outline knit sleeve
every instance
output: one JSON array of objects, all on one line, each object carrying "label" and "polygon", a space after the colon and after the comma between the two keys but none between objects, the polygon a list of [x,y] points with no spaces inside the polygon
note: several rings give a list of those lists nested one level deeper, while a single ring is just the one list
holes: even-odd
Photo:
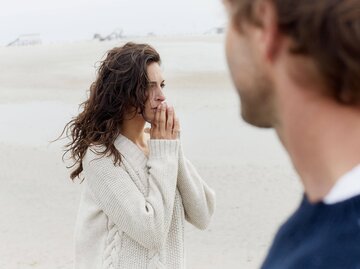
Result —
[{"label": "knit sleeve", "polygon": [[205,183],[189,160],[186,159],[184,155],[180,145],[179,158],[179,164],[178,181],[177,185],[182,197],[185,213],[186,220],[192,224],[196,227],[200,229],[206,229],[209,223],[214,211],[215,205],[215,192]]},{"label": "knit sleeve", "polygon": [[100,157],[89,149],[83,161],[84,173],[85,177],[95,199],[98,203],[100,207],[117,226],[129,236],[147,249],[158,250],[162,247],[169,230],[173,210],[176,186],[178,167],[178,158],[179,142],[175,140],[149,140],[149,158],[148,162],[149,170],[148,180],[149,184],[149,191],[146,197],[141,193],[133,182],[129,175],[122,166],[115,166],[113,162],[113,158],[108,156]]}]

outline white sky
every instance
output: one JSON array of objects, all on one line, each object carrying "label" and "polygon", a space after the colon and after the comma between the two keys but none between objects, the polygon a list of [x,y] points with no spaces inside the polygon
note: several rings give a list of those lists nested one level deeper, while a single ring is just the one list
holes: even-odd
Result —
[{"label": "white sky", "polygon": [[22,34],[29,34],[33,33],[40,34],[44,41],[65,41],[87,39],[91,39],[96,32],[103,35],[110,34],[115,28],[122,28],[125,35],[144,35],[150,32],[158,34],[201,33],[218,26],[224,26],[226,19],[225,11],[220,0],[95,0],[0,0],[0,45],[7,44]]}]

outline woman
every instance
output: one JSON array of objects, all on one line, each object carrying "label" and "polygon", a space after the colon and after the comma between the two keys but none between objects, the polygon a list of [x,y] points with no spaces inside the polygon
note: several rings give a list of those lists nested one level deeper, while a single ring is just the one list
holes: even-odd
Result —
[{"label": "woman", "polygon": [[[75,161],[76,168],[71,174],[72,179],[84,175],[84,185],[77,221],[75,241],[75,268],[81,269],[136,268],[184,268],[184,219],[201,229],[206,229],[214,210],[215,196],[213,191],[205,184],[189,161],[183,155],[179,138],[180,127],[174,109],[166,105],[163,92],[164,82],[160,68],[160,56],[150,45],[128,43],[123,46],[110,50],[99,68],[98,77],[91,87],[89,99],[83,103],[83,111],[66,126],[73,140],[66,146]],[[152,125],[148,134],[143,131],[146,121]]]}]

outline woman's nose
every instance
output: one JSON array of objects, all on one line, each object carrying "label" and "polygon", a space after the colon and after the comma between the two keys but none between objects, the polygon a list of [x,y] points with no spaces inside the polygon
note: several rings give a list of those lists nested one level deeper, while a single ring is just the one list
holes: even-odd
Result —
[{"label": "woman's nose", "polygon": [[159,92],[157,95],[157,99],[156,97],[157,101],[163,102],[164,101],[165,101],[166,98],[162,92]]}]

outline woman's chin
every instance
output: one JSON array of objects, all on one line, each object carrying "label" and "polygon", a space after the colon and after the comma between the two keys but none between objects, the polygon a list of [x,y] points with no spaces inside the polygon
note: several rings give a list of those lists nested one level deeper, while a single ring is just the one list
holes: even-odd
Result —
[{"label": "woman's chin", "polygon": [[143,115],[143,119],[147,122],[151,124],[152,124],[155,118],[156,112],[158,110],[154,109],[149,110],[151,109],[148,110],[147,109]]},{"label": "woman's chin", "polygon": [[153,117],[149,117],[148,115],[144,115],[144,117],[143,117],[146,122],[152,124],[153,122]]}]

